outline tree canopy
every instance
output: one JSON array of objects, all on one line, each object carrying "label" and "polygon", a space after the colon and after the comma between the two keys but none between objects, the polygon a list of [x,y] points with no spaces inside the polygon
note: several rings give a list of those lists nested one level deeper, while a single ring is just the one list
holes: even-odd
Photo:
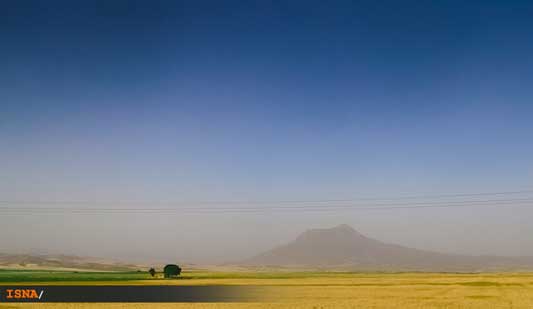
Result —
[{"label": "tree canopy", "polygon": [[180,275],[182,269],[177,265],[173,264],[169,264],[164,267],[164,276],[165,278],[169,278],[176,277]]}]

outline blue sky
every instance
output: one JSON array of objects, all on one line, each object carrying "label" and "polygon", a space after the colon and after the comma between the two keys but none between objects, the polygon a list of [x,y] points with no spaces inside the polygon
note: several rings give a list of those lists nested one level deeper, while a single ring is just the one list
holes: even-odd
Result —
[{"label": "blue sky", "polygon": [[[159,201],[312,199],[519,190],[531,188],[532,184],[533,83],[533,37],[532,4],[525,1],[380,1],[288,1],[145,1],[98,1],[73,4],[69,1],[36,2],[1,3],[0,16],[0,195],[4,200]],[[293,229],[335,222],[310,217]],[[391,224],[377,221],[365,227],[378,233]]]}]

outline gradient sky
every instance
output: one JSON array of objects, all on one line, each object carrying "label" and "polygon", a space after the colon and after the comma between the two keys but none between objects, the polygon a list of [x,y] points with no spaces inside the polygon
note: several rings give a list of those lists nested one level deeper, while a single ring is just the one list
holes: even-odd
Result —
[{"label": "gradient sky", "polygon": [[[524,1],[89,1],[4,1],[0,6],[0,201],[102,201],[161,202],[327,199],[527,190],[533,188],[533,3]],[[348,223],[361,232],[383,240],[425,249],[472,254],[533,255],[533,207],[458,208],[454,209],[403,209],[378,212],[225,214],[158,216],[0,215],[0,251],[40,251],[121,257],[154,257],[212,261],[240,258],[289,240],[304,229]],[[165,242],[180,243],[180,249],[170,250]]]}]

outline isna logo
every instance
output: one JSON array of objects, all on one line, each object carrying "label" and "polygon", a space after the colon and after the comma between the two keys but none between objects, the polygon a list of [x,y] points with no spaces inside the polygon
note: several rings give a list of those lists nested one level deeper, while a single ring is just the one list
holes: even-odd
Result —
[{"label": "isna logo", "polygon": [[8,300],[40,300],[44,294],[44,290],[37,291],[36,289],[6,289],[5,292],[5,299]]}]

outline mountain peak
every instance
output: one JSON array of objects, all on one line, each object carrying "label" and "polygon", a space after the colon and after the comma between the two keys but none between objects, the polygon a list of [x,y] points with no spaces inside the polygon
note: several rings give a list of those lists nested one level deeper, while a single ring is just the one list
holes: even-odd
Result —
[{"label": "mountain peak", "polygon": [[330,229],[335,230],[341,230],[346,231],[357,232],[356,230],[349,225],[347,224],[341,224],[337,226],[336,226]]},{"label": "mountain peak", "polygon": [[311,267],[339,269],[376,270],[430,270],[434,271],[463,270],[471,270],[489,266],[493,267],[504,266],[518,266],[529,269],[533,267],[533,260],[477,258],[464,256],[451,255],[409,248],[398,245],[385,243],[365,236],[346,224],[341,224],[331,228],[311,229],[306,231],[287,244],[277,247],[244,261],[243,265],[254,266]]},{"label": "mountain peak", "polygon": [[329,228],[323,228],[311,229],[300,235],[301,236],[308,235],[310,234],[315,236],[320,235],[327,237],[339,237],[343,236],[353,238],[351,239],[362,238],[366,238],[366,237],[353,228],[347,224],[342,224]]},{"label": "mountain peak", "polygon": [[293,242],[298,242],[302,243],[304,242],[311,243],[315,246],[321,243],[341,242],[346,244],[354,242],[366,241],[368,238],[358,232],[353,228],[346,224],[341,224],[334,227],[328,228],[324,228],[310,229],[299,235]]}]

